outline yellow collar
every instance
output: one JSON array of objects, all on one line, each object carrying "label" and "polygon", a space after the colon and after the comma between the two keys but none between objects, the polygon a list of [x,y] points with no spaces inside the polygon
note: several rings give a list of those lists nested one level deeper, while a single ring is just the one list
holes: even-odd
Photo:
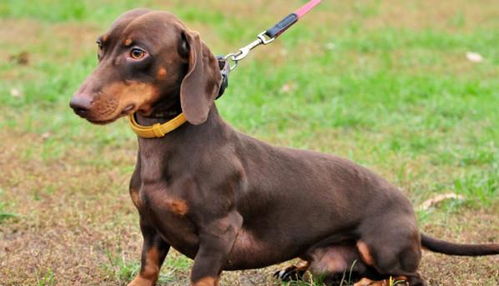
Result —
[{"label": "yellow collar", "polygon": [[131,128],[139,137],[146,138],[160,138],[171,132],[176,129],[184,123],[186,122],[186,118],[182,112],[181,114],[163,124],[157,123],[151,126],[145,126],[139,125],[136,121],[134,114],[129,115],[129,124]]}]

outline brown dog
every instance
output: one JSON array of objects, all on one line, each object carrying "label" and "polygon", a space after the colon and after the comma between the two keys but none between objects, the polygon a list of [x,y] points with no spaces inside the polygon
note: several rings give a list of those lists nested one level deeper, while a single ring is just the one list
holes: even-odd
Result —
[{"label": "brown dog", "polygon": [[144,240],[140,273],[129,285],[154,285],[170,245],[194,260],[191,278],[192,285],[217,285],[222,270],[258,268],[300,257],[308,263],[299,268],[291,268],[279,276],[285,278],[294,272],[307,270],[333,278],[352,269],[359,280],[364,277],[381,280],[390,276],[403,277],[412,285],[426,285],[417,273],[422,246],[433,251],[454,255],[486,255],[499,253],[499,245],[459,245],[427,237],[418,231],[412,206],[399,190],[372,172],[345,159],[315,152],[274,147],[237,132],[221,119],[213,102],[218,92],[221,78],[217,61],[196,33],[189,30],[170,13],[138,9],[125,13],[112,26],[109,32],[99,38],[99,64],[71,100],[71,106],[77,114],[91,122],[101,124],[109,123],[124,115],[135,114],[138,123],[144,125],[163,123],[183,113],[187,121],[171,132],[153,139],[139,138],[139,150],[136,168],[130,183],[130,195],[140,214],[140,225]]}]

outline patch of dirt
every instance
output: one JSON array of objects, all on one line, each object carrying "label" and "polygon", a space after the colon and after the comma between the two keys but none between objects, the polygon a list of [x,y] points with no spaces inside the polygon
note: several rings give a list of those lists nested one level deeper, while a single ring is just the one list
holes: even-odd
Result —
[{"label": "patch of dirt", "polygon": [[[498,9],[494,9],[498,5],[494,5],[493,0],[477,1],[468,1],[462,0],[456,1],[450,6],[448,2],[442,1],[431,1],[405,2],[392,0],[390,1],[382,1],[380,11],[383,11],[380,16],[374,18],[368,22],[371,27],[385,26],[388,25],[394,27],[404,27],[414,29],[439,29],[452,31],[458,29],[471,29],[478,24],[482,27],[492,24],[497,16]],[[492,9],[485,9],[482,7],[491,7]]]},{"label": "patch of dirt", "polygon": [[[115,285],[113,277],[103,266],[109,263],[108,253],[124,255],[139,252],[141,243],[135,211],[130,203],[126,186],[129,174],[120,174],[117,169],[111,170],[90,165],[82,166],[76,163],[82,155],[81,150],[68,148],[68,157],[62,161],[41,160],[39,152],[32,156],[33,146],[43,145],[43,137],[27,134],[12,134],[8,136],[2,131],[6,148],[0,151],[0,187],[3,191],[0,200],[7,202],[6,210],[16,213],[19,217],[0,223],[0,281],[6,285],[34,284],[47,275],[53,274],[58,285],[95,285],[105,281]],[[105,153],[111,156],[106,159],[113,161],[122,159],[133,165],[133,156],[126,158],[126,153]],[[89,154],[93,151],[87,149],[82,151]]]},{"label": "patch of dirt", "polygon": [[[449,256],[425,251],[421,267],[421,272],[426,279],[434,285],[499,285],[499,256],[477,257],[465,257]],[[463,210],[459,212],[446,215],[439,215],[432,217],[431,222],[422,227],[422,231],[425,233],[434,237],[454,242],[465,243],[493,243],[499,241],[499,227],[498,204],[489,209],[475,210]]]},{"label": "patch of dirt", "polygon": [[[134,165],[135,144],[130,140],[120,149],[105,147],[99,154],[104,161],[113,162],[108,165],[86,163],[80,158],[91,158],[96,155],[91,146],[67,146],[62,159],[42,160],[34,147],[43,144],[43,136],[11,132],[8,137],[3,129],[0,134],[4,139],[0,157],[0,187],[3,191],[1,200],[8,203],[6,209],[20,216],[0,223],[0,280],[5,285],[34,284],[46,277],[52,277],[57,285],[124,285],[126,281],[119,277],[120,266],[113,262],[117,257],[128,263],[138,263],[140,255],[141,238],[138,226],[138,217],[128,196],[127,185],[130,174],[119,170]],[[492,285],[498,281],[498,257],[467,258],[463,257],[451,257],[427,252],[424,256],[421,271],[434,285]],[[480,210],[466,209],[448,216],[437,215],[423,227],[423,231],[433,236],[453,241],[481,243],[498,241],[499,221],[496,208]],[[257,270],[224,272],[221,285],[281,285],[272,278],[273,273],[290,263]],[[174,276],[176,282],[170,282],[166,285],[186,285],[190,271],[182,269],[163,268],[163,272]],[[179,257],[178,253],[172,252],[172,257]]]},{"label": "patch of dirt", "polygon": [[7,49],[8,53],[4,53],[0,54],[0,60],[8,61],[10,57],[22,54],[26,54],[30,56],[30,63],[35,63],[40,61],[42,57],[44,61],[48,59],[58,62],[65,62],[80,58],[92,48],[90,47],[95,47],[95,40],[101,31],[97,25],[86,23],[63,23],[49,24],[33,20],[21,19],[0,19],[0,40]]},{"label": "patch of dirt", "polygon": [[[119,261],[130,264],[139,262],[142,240],[138,225],[138,216],[129,197],[127,187],[136,152],[135,142],[129,138],[120,148],[102,147],[97,153],[89,138],[93,134],[83,134],[71,144],[61,142],[62,155],[52,159],[44,159],[44,137],[1,128],[0,169],[0,202],[5,203],[4,210],[18,214],[16,218],[0,221],[0,285],[33,285],[52,276],[56,285],[125,285],[127,278],[119,273],[125,268]],[[73,23],[51,24],[28,20],[0,19],[0,42],[7,48],[7,53],[0,54],[0,61],[7,61],[13,55],[19,63],[24,62],[29,66],[45,61],[64,63],[81,58],[95,47],[95,39],[103,30],[92,23]],[[459,21],[459,12],[464,20],[462,31],[475,28],[478,24],[488,26],[497,9],[492,0],[478,1],[456,1],[455,7],[444,2],[426,1],[409,2],[389,0],[380,2],[379,12],[361,18],[359,29],[373,29],[385,27],[453,29],[448,22]],[[473,243],[497,242],[499,238],[499,214],[497,204],[488,209],[473,209],[463,208],[453,213],[434,212],[422,227],[423,231],[433,236],[451,241]],[[481,257],[477,258],[453,257],[425,252],[421,268],[422,274],[434,285],[499,285],[498,257]],[[403,158],[394,153],[387,160],[394,163],[379,173],[402,186],[411,199],[419,201],[423,195],[417,190],[425,189],[433,181],[443,181],[457,171],[430,164],[429,158]],[[319,8],[302,20],[309,30],[317,33],[317,44],[308,44],[303,53],[318,53],[324,50],[323,39],[331,39],[360,17],[349,1],[324,2],[330,11]],[[225,17],[237,17],[259,25],[268,26],[289,13],[291,7],[282,1],[271,2],[260,0],[251,2],[237,1],[188,1],[176,3],[206,9],[220,8]],[[223,273],[222,285],[281,285],[272,278],[272,273],[289,265],[288,263],[259,270],[228,272]],[[351,134],[331,130],[318,136],[310,147],[320,150],[336,150],[340,154],[351,154]],[[265,58],[277,64],[287,61],[285,44],[279,41],[272,45],[273,53],[257,52],[255,58]],[[175,280],[164,285],[187,285],[189,269],[163,268],[163,274],[167,273]],[[218,32],[201,23],[192,23],[193,28],[201,31],[204,39],[224,48],[228,43],[219,43]],[[374,160],[376,150],[356,150],[356,156]],[[25,77],[13,69],[0,75],[3,80]],[[269,139],[282,145],[290,145],[288,136],[280,135]],[[473,66],[457,57],[462,62],[463,71]],[[345,60],[351,60],[359,55],[352,53]],[[28,62],[18,56],[28,54]],[[181,255],[173,251],[170,255],[174,257]],[[297,7],[302,2],[292,1]],[[383,139],[373,137],[373,142]]]}]

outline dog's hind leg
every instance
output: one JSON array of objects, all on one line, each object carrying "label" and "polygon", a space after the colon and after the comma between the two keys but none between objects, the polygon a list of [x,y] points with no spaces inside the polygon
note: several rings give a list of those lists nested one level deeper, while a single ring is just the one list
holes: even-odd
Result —
[{"label": "dog's hind leg", "polygon": [[417,272],[421,258],[421,249],[420,236],[415,223],[407,219],[403,216],[393,216],[393,213],[386,216],[381,215],[376,217],[377,222],[382,221],[383,223],[369,222],[360,227],[360,238],[356,244],[359,253],[363,262],[367,265],[373,268],[379,273],[387,277],[405,277],[410,286],[422,286],[427,285]]},{"label": "dog's hind leg", "polygon": [[289,267],[283,270],[276,272],[274,276],[284,281],[290,281],[301,280],[306,271],[310,271],[314,276],[324,278],[325,285],[341,285],[347,282],[356,282],[366,275],[372,278],[380,278],[373,269],[365,265],[361,259],[354,242],[352,241],[343,243],[313,248],[302,258],[306,260],[294,266]]},{"label": "dog's hind leg", "polygon": [[310,272],[315,276],[323,277],[325,285],[347,285],[359,281],[362,277],[367,277],[378,280],[383,278],[371,267],[370,267],[363,262],[354,242],[352,241],[315,249],[309,254],[312,259],[309,268]]},{"label": "dog's hind leg", "polygon": [[[409,285],[416,285],[421,286],[426,284],[415,271],[408,271],[407,267],[397,268],[391,268],[389,272],[384,270],[385,264],[381,263],[381,268],[377,263],[378,259],[372,248],[362,241],[350,241],[327,246],[315,248],[307,253],[304,258],[307,260],[295,266],[288,267],[284,270],[275,273],[275,276],[284,281],[302,280],[303,275],[306,271],[310,271],[314,276],[324,278],[324,284],[332,286],[347,285],[353,284],[357,286],[374,285],[389,285],[390,281],[397,281],[398,285],[407,285],[402,283],[404,281],[409,283]],[[408,256],[401,258],[411,261],[415,260],[410,253],[404,252],[401,254]],[[401,261],[402,265],[408,261]],[[416,261],[419,261],[418,256],[416,256]]]}]

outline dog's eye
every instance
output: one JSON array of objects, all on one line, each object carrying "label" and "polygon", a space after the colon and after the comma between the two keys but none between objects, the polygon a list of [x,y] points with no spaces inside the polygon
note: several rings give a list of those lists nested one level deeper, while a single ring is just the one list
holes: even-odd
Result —
[{"label": "dog's eye", "polygon": [[132,48],[129,55],[130,57],[131,58],[135,60],[139,60],[145,57],[146,56],[146,52],[143,50],[139,48]]},{"label": "dog's eye", "polygon": [[98,46],[98,47],[100,51],[103,47],[103,44],[101,40],[97,40],[96,43]]}]

